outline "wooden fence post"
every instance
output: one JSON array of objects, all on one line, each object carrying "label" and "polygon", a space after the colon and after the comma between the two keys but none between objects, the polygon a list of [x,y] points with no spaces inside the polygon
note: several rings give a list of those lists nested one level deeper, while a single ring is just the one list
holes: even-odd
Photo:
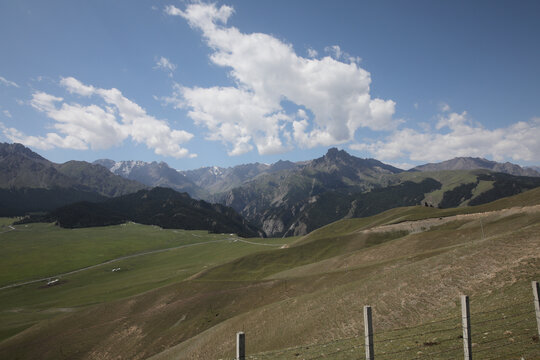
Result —
[{"label": "wooden fence post", "polygon": [[371,306],[364,306],[364,313],[365,335],[365,344],[366,360],[374,360],[374,355],[373,334],[372,315],[372,311]]},{"label": "wooden fence post", "polygon": [[464,360],[472,360],[472,350],[471,331],[470,316],[469,297],[465,295],[461,296],[462,320],[463,335],[464,355]]},{"label": "wooden fence post", "polygon": [[245,360],[245,333],[243,332],[237,332],[236,345],[236,360]]},{"label": "wooden fence post", "polygon": [[537,281],[533,281],[532,283],[534,298],[534,302],[538,331],[539,337],[540,335],[540,285]]}]

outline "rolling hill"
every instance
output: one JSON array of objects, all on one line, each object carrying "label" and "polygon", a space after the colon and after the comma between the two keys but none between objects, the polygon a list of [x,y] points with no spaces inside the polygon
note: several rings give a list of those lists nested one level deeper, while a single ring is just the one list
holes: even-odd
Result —
[{"label": "rolling hill", "polygon": [[[487,355],[492,347],[497,347],[497,355],[510,359],[539,356],[530,282],[540,276],[540,188],[530,191],[480,206],[446,209],[417,206],[392,209],[371,217],[342,220],[319,229],[285,247],[245,255],[228,262],[208,267],[184,280],[133,296],[77,309],[36,324],[0,343],[0,357],[9,354],[21,359],[31,358],[38,352],[43,359],[68,358],[170,359],[174,358],[207,359],[232,358],[236,331],[246,331],[248,355],[260,359],[318,358],[349,359],[352,349],[360,354],[363,334],[363,305],[373,305],[378,354],[396,352],[429,358],[454,359],[461,355],[459,296],[464,293],[470,296],[474,331],[475,353]],[[41,291],[39,287],[16,290],[25,292],[58,291],[76,279],[68,276],[64,285]]]},{"label": "rolling hill", "polygon": [[234,233],[244,237],[255,237],[263,234],[248,223],[232,209],[218,204],[210,204],[206,202],[192,199],[187,193],[179,193],[171,189],[157,187],[150,190],[141,190],[136,193],[121,196],[99,202],[79,202],[58,208],[44,216],[25,219],[24,223],[35,221],[46,222],[54,222],[65,228],[78,228],[116,225],[130,221],[138,223],[176,229],[193,230],[205,230],[215,233]]}]

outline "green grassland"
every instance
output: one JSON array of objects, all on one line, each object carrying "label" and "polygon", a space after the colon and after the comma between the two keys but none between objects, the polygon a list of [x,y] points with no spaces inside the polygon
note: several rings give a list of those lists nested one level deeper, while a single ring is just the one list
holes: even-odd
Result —
[{"label": "green grassland", "polygon": [[14,218],[0,218],[0,232],[2,232],[8,230],[7,227],[7,226],[12,224],[17,220]]},{"label": "green grassland", "polygon": [[4,258],[0,265],[0,287],[14,283],[22,282],[44,277],[48,277],[101,263],[124,256],[145,252],[183,246],[195,243],[224,240],[232,237],[227,234],[210,234],[204,231],[165,230],[158,227],[129,223],[116,226],[76,229],[63,229],[51,224],[37,223],[33,224],[15,226],[16,230],[1,234],[2,253]]},{"label": "green grassland", "polygon": [[[350,359],[363,357],[363,305],[373,306],[376,359],[455,359],[463,356],[460,335],[460,294],[471,296],[473,347],[476,359],[534,359],[540,356],[530,280],[540,280],[540,211],[522,206],[540,206],[540,188],[480,206],[443,210],[420,206],[394,209],[368,218],[343,220],[326,226],[298,239],[249,239],[249,244],[234,237],[193,232],[178,232],[134,225],[86,230],[88,244],[81,243],[79,250],[91,249],[89,256],[77,255],[85,265],[128,254],[206,242],[202,244],[127,259],[64,277],[60,285],[51,287],[35,284],[0,290],[0,358],[43,359],[103,358],[134,359],[233,359],[235,332],[243,330],[246,334],[249,359]],[[132,237],[126,236],[122,241],[134,243],[128,252],[115,247],[106,240],[129,229],[133,227]],[[73,231],[50,227],[51,238],[63,238],[68,243]],[[19,240],[32,245],[32,231],[50,226],[31,224],[26,241],[21,230]],[[16,265],[22,255],[13,249],[11,262]],[[65,271],[74,268],[66,259],[61,268]],[[15,232],[0,234],[0,241]],[[104,242],[92,248],[96,238]],[[384,231],[378,230],[379,226],[393,226]],[[409,229],[409,221],[417,221]],[[112,268],[122,268],[113,274]]]},{"label": "green grassland", "polygon": [[[89,305],[107,302],[137,294],[172,283],[181,281],[205,269],[250,253],[268,249],[270,244],[277,248],[292,239],[249,239],[250,244],[228,234],[212,234],[202,231],[167,230],[156,227],[130,223],[122,225],[99,228],[70,230],[42,223],[16,226],[16,230],[0,235],[1,247],[4,260],[0,265],[1,286],[47,277],[59,279],[60,285],[47,287],[45,281],[0,290],[0,339],[4,339],[42,320],[51,318],[63,313],[70,313]],[[132,257],[68,275],[58,275],[125,256]],[[162,252],[144,254],[155,250],[166,250]],[[117,267],[121,270],[113,272]]]}]

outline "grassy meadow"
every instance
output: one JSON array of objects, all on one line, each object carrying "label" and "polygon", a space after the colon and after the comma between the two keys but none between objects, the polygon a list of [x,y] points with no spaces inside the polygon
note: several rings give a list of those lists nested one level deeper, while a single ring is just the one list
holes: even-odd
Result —
[{"label": "grassy meadow", "polygon": [[[534,315],[531,282],[540,278],[540,189],[480,206],[441,210],[420,206],[396,209],[368,218],[343,220],[326,226],[301,238],[275,239],[241,239],[231,236],[188,231],[161,230],[155,227],[132,224],[114,227],[78,230],[62,230],[47,224],[30,224],[29,228],[0,234],[3,250],[10,255],[11,266],[2,265],[6,284],[69,271],[123,256],[170,248],[176,249],[129,258],[62,277],[59,286],[46,287],[43,282],[0,290],[0,358],[32,359],[38,353],[42,359],[234,359],[235,332],[246,332],[248,359],[346,359],[363,358],[363,305],[371,305],[373,309],[376,359],[455,359],[463,356],[460,323],[460,296],[467,293],[471,300],[473,351],[475,359],[540,359],[540,346]],[[67,246],[73,253],[57,254],[48,242],[69,243],[78,233],[85,234]],[[50,264],[38,271],[32,268],[30,259],[37,260],[50,256]],[[24,266],[23,274],[9,274],[15,266]],[[22,249],[34,248],[27,259]]]},{"label": "grassy meadow", "polygon": [[[251,244],[239,241],[237,237],[226,234],[211,234],[201,231],[167,230],[156,227],[131,223],[115,226],[72,230],[59,228],[51,224],[34,224],[15,226],[16,230],[0,234],[1,248],[5,259],[0,264],[0,287],[43,278],[59,278],[59,285],[47,287],[47,280],[0,290],[0,340],[4,339],[40,321],[52,318],[59,314],[70,313],[89,305],[103,303],[130,296],[172,283],[181,281],[205,269],[250,253],[268,249],[271,244],[276,248],[292,239],[250,239]],[[68,275],[59,275],[90,266],[95,267]],[[102,263],[123,257],[130,257],[109,263]]]}]

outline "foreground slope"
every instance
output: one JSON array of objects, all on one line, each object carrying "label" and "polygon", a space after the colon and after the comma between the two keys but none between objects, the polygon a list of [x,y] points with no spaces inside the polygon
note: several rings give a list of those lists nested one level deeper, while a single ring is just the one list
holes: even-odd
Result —
[{"label": "foreground slope", "polygon": [[[384,334],[387,330],[420,325],[428,321],[455,317],[459,327],[459,295],[470,294],[472,310],[485,325],[494,316],[479,313],[503,307],[533,313],[517,325],[496,331],[482,325],[482,333],[474,332],[473,337],[478,344],[477,350],[486,349],[501,337],[504,342],[498,351],[501,355],[524,351],[538,355],[535,340],[526,336],[509,341],[509,334],[535,334],[534,314],[525,303],[532,306],[530,282],[540,276],[540,189],[481,206],[442,210],[421,206],[396,209],[369,218],[344,220],[317,230],[288,248],[252,254],[203,271],[187,280],[136,296],[86,308],[37,325],[0,343],[0,355],[13,354],[22,359],[29,358],[38,353],[44,358],[96,358],[143,359],[154,355],[153,359],[221,359],[233,357],[235,332],[244,329],[248,339],[248,353],[262,359],[313,358],[329,352],[329,338],[341,346],[363,332],[362,305],[371,304],[374,308],[376,332]],[[450,332],[450,340],[444,342],[418,334],[417,344],[394,342],[390,347],[413,346],[413,356],[457,347],[457,352],[430,358],[457,358],[462,341]],[[325,358],[347,359],[339,354]]]},{"label": "foreground slope", "polygon": [[[282,239],[252,239],[245,241],[229,234],[210,234],[204,231],[170,230],[157,227],[132,223],[97,228],[65,229],[49,224],[12,225],[10,221],[3,219],[0,225],[0,247],[4,258],[0,265],[0,342],[40,322],[102,303],[106,303],[138,294],[184,280],[204,269],[250,253],[280,247],[283,243]],[[46,286],[49,280],[60,279],[52,286]]]}]

